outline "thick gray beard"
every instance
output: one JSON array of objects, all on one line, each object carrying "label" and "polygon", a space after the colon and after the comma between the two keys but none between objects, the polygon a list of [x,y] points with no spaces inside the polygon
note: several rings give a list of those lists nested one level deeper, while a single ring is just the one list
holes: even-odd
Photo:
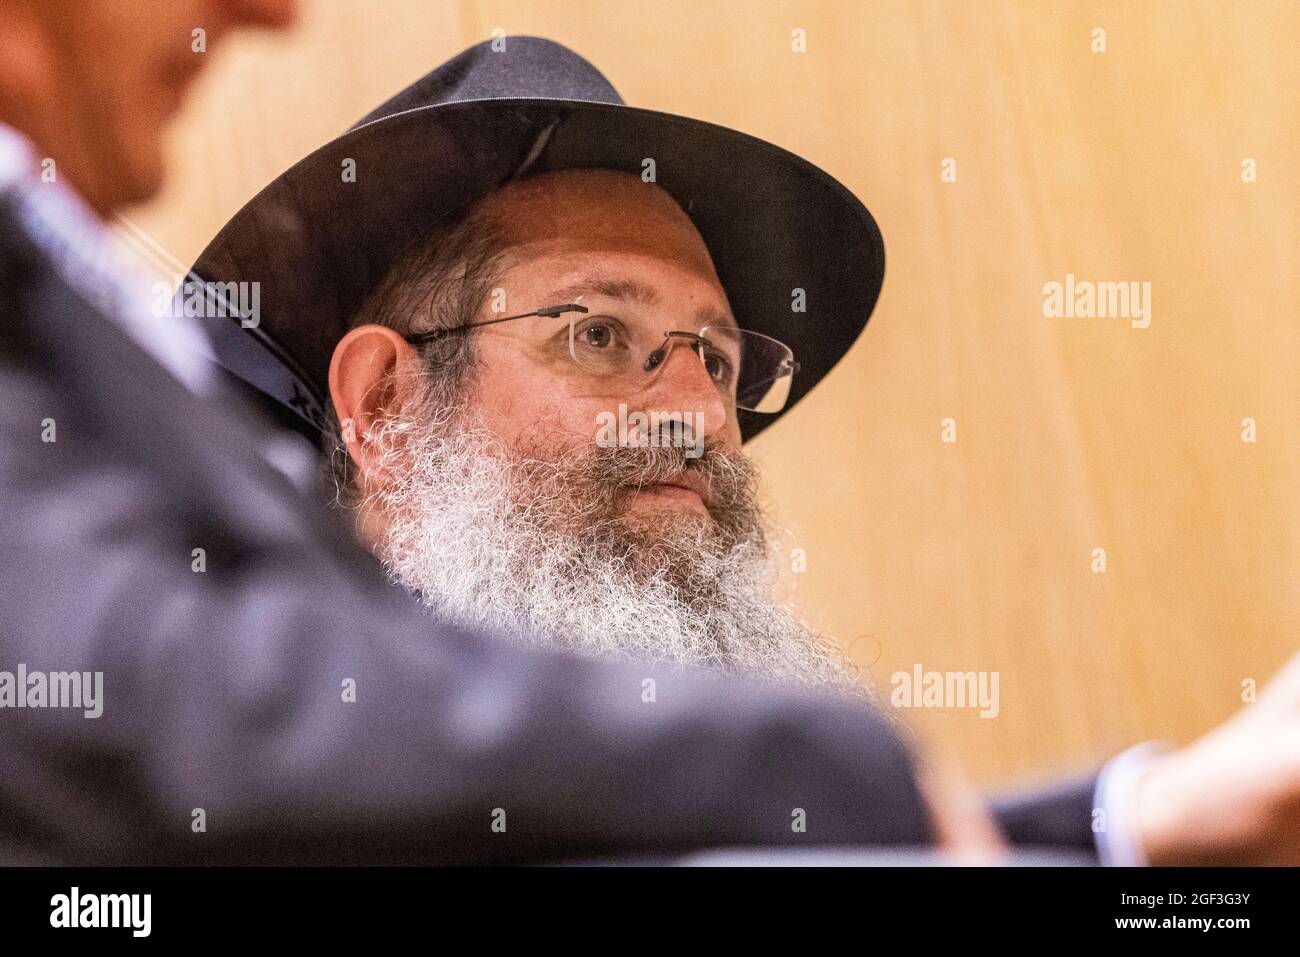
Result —
[{"label": "thick gray beard", "polygon": [[[681,449],[583,447],[552,460],[507,450],[488,432],[454,426],[452,414],[390,418],[366,436],[388,481],[360,504],[372,530],[372,546],[392,577],[418,596],[441,619],[513,635],[535,644],[593,656],[610,656],[681,665],[700,665],[856,695],[865,692],[847,658],[774,597],[775,568],[755,490],[755,469],[746,457],[707,450],[701,459],[687,459]],[[682,468],[702,468],[711,482],[710,518],[666,512],[651,523],[626,515],[627,486],[646,485],[680,474]]]}]

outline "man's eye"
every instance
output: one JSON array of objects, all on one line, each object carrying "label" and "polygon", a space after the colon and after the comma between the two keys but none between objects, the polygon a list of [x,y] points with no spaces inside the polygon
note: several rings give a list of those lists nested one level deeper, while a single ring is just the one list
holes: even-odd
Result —
[{"label": "man's eye", "polygon": [[729,385],[733,378],[733,365],[725,355],[716,351],[706,350],[703,356],[703,363],[708,374],[715,383]]},{"label": "man's eye", "polygon": [[610,346],[614,341],[614,330],[608,324],[598,323],[587,327],[582,334],[586,345],[597,348],[604,348]]},{"label": "man's eye", "polygon": [[575,338],[578,345],[587,351],[607,351],[627,347],[627,341],[622,327],[616,320],[602,318],[590,320],[575,330]]}]

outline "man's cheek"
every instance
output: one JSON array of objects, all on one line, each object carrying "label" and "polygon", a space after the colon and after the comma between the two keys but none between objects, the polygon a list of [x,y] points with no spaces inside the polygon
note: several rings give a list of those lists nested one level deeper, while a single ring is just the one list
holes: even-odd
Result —
[{"label": "man's cheek", "polygon": [[[589,426],[585,411],[579,412],[570,407],[554,403],[549,403],[530,408],[528,415],[518,415],[511,435],[501,434],[515,452],[524,456],[549,461],[556,461],[576,450],[587,451],[596,444],[595,426]],[[593,412],[591,422],[596,420]]]}]

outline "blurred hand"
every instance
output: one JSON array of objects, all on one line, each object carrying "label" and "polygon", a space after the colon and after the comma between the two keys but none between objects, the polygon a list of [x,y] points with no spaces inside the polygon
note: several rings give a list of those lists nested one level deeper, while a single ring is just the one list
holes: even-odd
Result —
[{"label": "blurred hand", "polygon": [[1136,830],[1151,865],[1300,865],[1300,657],[1295,656],[1257,698],[1227,722],[1184,749],[1153,758],[1138,785],[1136,801]]},{"label": "blurred hand", "polygon": [[994,821],[979,793],[954,766],[931,756],[918,762],[917,776],[919,787],[929,807],[935,827],[936,846],[939,852],[951,858],[951,863],[963,865],[984,865],[1004,863],[1008,850]]}]

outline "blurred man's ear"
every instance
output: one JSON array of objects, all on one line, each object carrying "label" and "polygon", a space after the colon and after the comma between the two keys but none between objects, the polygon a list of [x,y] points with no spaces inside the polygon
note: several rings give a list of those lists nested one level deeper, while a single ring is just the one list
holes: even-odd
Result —
[{"label": "blurred man's ear", "polygon": [[395,374],[407,364],[419,361],[415,349],[398,333],[390,328],[376,324],[366,324],[350,330],[336,346],[332,356],[328,377],[331,399],[340,422],[345,443],[352,459],[367,477],[383,478],[374,474],[375,464],[362,439],[383,413],[396,411],[402,401],[399,380]]}]

